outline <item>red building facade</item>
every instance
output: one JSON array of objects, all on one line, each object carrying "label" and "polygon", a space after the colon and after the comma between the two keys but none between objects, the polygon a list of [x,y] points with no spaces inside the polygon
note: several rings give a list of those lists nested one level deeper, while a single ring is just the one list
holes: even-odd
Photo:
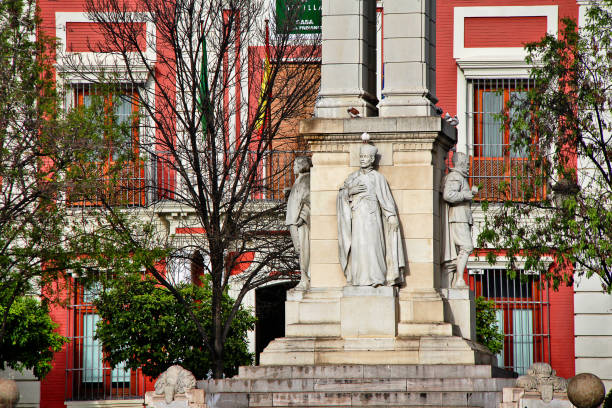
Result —
[{"label": "red building facade", "polygon": [[[501,200],[497,187],[501,179],[512,184],[521,161],[528,159],[519,152],[511,153],[508,149],[508,134],[500,129],[494,118],[511,94],[529,86],[529,70],[524,61],[523,44],[538,39],[547,32],[556,34],[563,17],[578,18],[579,6],[575,0],[438,0],[437,4],[436,37],[436,95],[443,110],[459,117],[457,150],[465,152],[471,157],[471,183],[484,186],[476,200]],[[572,287],[561,287],[556,291],[541,286],[537,276],[528,276],[525,284],[509,280],[501,269],[493,269],[484,260],[483,251],[476,250],[469,263],[466,277],[477,294],[495,301],[499,323],[505,334],[504,350],[498,357],[503,366],[523,372],[535,361],[548,361],[560,376],[568,378],[575,374],[574,357],[574,292]],[[75,285],[66,309],[57,307],[52,310],[53,319],[60,325],[59,332],[72,340],[64,350],[56,355],[53,369],[41,384],[41,408],[56,408],[87,405],[92,401],[113,400],[113,405],[141,405],[144,392],[152,389],[153,382],[139,373],[106,367],[101,359],[102,350],[92,337],[97,314],[91,307],[87,292]],[[39,0],[43,29],[48,35],[59,38],[65,51],[76,53],[92,53],[91,45],[102,39],[85,13],[85,0]],[[169,170],[160,168],[156,176],[171,189],[175,179]],[[249,78],[248,94],[255,101],[258,97],[260,78]],[[380,28],[384,27],[384,0],[379,0]],[[263,48],[260,44],[253,47],[254,54],[263,55]],[[142,32],[151,33],[155,30],[143,23]],[[520,199],[520,189],[516,189],[512,198]],[[475,224],[484,216],[476,211]],[[145,50],[153,54],[164,50]],[[380,55],[384,60],[384,50],[380,49]]]}]

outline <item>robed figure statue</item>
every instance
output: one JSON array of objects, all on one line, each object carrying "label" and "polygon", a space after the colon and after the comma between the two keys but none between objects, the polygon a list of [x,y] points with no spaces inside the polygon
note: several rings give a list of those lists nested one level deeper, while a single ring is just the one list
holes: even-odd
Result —
[{"label": "robed figure statue", "polygon": [[294,162],[294,173],[296,178],[288,197],[286,217],[285,223],[289,228],[295,251],[299,254],[300,274],[301,272],[300,282],[296,288],[299,290],[305,290],[309,288],[310,231],[310,172],[311,162],[308,157],[297,157]]},{"label": "robed figure statue", "polygon": [[339,254],[340,262],[349,286],[369,286],[396,285],[403,282],[403,271],[405,261],[396,206],[388,184],[383,175],[373,169],[377,148],[365,142],[360,149],[360,170],[350,174],[339,191],[337,203]]}]

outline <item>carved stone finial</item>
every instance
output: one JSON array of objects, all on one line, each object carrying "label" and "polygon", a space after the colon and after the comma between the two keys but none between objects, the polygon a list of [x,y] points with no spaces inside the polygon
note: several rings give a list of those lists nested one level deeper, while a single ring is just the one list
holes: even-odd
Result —
[{"label": "carved stone finial", "polygon": [[544,401],[549,402],[552,398],[552,392],[567,392],[567,380],[561,377],[556,376],[556,373],[548,363],[534,363],[527,372],[527,375],[521,376],[517,379],[516,386],[524,389],[527,391],[535,391],[541,393]]},{"label": "carved stone finial", "polygon": [[163,373],[159,376],[155,384],[155,394],[160,395],[164,394],[166,403],[173,402],[175,394],[184,394],[186,390],[195,388],[196,384],[196,380],[193,374],[189,371],[178,365],[174,365],[170,367]]},{"label": "carved stone finial", "polygon": [[589,373],[581,373],[570,379],[567,388],[568,399],[578,408],[592,408],[599,407],[605,397],[605,388],[603,383],[600,378],[593,374]]}]

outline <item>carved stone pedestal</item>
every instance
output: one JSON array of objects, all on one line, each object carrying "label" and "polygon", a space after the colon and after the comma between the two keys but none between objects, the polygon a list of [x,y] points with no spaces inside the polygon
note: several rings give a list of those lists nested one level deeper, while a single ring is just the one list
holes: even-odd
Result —
[{"label": "carved stone pedestal", "polygon": [[444,303],[444,319],[454,325],[458,329],[455,334],[468,339],[475,340],[476,336],[474,294],[467,288],[448,288],[440,289]]},{"label": "carved stone pedestal", "polygon": [[341,338],[381,338],[385,337],[394,338],[396,335],[396,324],[397,302],[396,289],[392,287],[380,287],[376,288],[365,286],[358,287],[348,286],[343,288],[343,295],[340,300],[341,316]]}]

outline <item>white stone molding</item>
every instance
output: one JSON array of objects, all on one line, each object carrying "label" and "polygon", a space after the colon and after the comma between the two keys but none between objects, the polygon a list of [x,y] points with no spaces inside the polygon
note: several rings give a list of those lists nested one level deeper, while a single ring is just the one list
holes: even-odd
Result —
[{"label": "white stone molding", "polygon": [[[56,23],[55,30],[55,35],[60,45],[60,48],[58,53],[57,64],[61,71],[69,75],[67,66],[70,59],[78,54],[80,63],[85,67],[90,67],[98,71],[106,69],[111,69],[116,70],[124,65],[122,57],[117,53],[82,52],[76,53],[67,51],[67,23],[79,22],[84,23],[96,23],[89,17],[87,12],[55,12],[55,19]],[[130,17],[128,22],[142,22],[146,23],[146,50],[144,54],[150,64],[154,64],[156,60],[156,28],[150,16],[146,13],[127,13],[126,15]],[[128,54],[133,54],[136,58],[137,52]],[[146,72],[143,66],[143,76]],[[103,61],[103,65],[99,64]],[[134,65],[141,65],[137,63]]]}]

